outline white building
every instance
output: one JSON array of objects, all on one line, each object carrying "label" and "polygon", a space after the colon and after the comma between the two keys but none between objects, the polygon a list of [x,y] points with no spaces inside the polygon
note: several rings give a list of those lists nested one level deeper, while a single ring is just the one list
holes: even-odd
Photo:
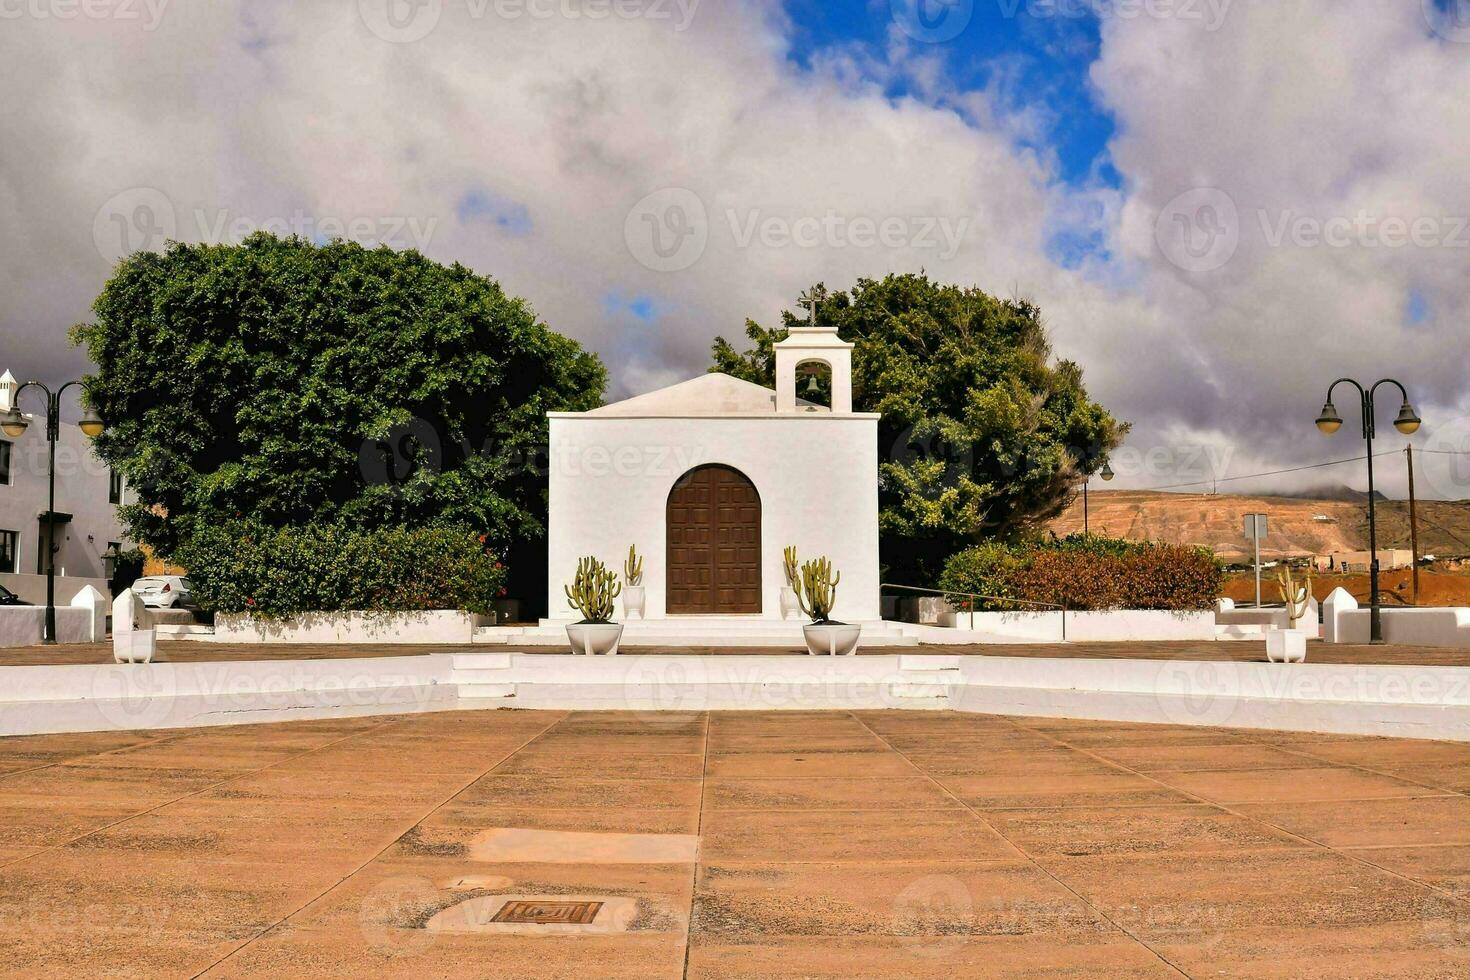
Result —
[{"label": "white building", "polygon": [[[784,547],[795,545],[802,560],[826,556],[841,575],[834,618],[860,622],[880,619],[877,415],[851,410],[851,347],[829,328],[797,328],[776,347],[776,391],[722,374],[711,374],[587,412],[550,412],[549,547],[548,607],[551,620],[578,619],[564,593],[581,556],[593,555],[618,571],[631,544],[645,557],[646,619],[716,614],[779,619]],[[831,408],[797,399],[797,378],[802,367],[830,372]]]},{"label": "white building", "polygon": [[[110,545],[130,548],[116,514],[116,505],[124,500],[123,482],[93,452],[90,439],[76,425],[62,422],[56,453],[55,564],[58,579],[55,597],[64,604],[87,583],[108,594],[106,581],[112,570],[102,557]],[[46,594],[44,561],[48,504],[48,449],[44,411],[34,414],[26,411],[31,424],[20,438],[0,434],[0,583],[31,603],[44,603]],[[14,403],[19,385],[9,371],[0,376],[0,412],[7,411]],[[40,393],[30,388],[21,399],[21,410],[44,409]]]}]

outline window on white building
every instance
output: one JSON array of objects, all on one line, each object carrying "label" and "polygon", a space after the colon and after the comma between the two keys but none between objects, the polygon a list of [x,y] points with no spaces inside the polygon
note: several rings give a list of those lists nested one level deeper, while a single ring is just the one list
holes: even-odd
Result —
[{"label": "window on white building", "polygon": [[0,530],[0,573],[10,574],[17,571],[18,532],[10,530]]},{"label": "window on white building", "polygon": [[113,504],[120,504],[122,500],[123,484],[123,476],[114,469],[109,469],[109,502]]},{"label": "window on white building", "polygon": [[0,486],[11,485],[12,449],[12,443],[0,439]]}]

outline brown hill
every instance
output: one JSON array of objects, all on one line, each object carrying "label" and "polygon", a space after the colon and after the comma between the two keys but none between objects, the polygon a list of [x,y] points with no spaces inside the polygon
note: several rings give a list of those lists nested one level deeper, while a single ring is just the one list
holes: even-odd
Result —
[{"label": "brown hill", "polygon": [[[1089,493],[1090,527],[1093,533],[1131,539],[1208,546],[1228,561],[1247,557],[1251,548],[1243,532],[1243,516],[1252,512],[1268,514],[1270,534],[1261,547],[1265,557],[1298,556],[1367,549],[1366,502],[1267,496],[1184,494],[1149,491],[1093,491]],[[1418,501],[1420,553],[1442,557],[1470,555],[1470,501]],[[1378,503],[1379,546],[1383,548],[1409,548],[1408,502],[1386,501]],[[1081,496],[1050,528],[1059,535],[1079,532],[1084,528]]]}]

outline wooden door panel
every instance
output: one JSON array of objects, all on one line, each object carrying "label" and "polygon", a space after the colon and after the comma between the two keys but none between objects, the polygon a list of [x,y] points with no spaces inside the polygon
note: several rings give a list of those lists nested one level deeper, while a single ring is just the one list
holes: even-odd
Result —
[{"label": "wooden door panel", "polygon": [[670,494],[667,507],[667,610],[670,614],[755,613],[761,612],[760,563],[760,499],[753,485],[743,474],[726,466],[712,465],[694,469],[680,478]]}]

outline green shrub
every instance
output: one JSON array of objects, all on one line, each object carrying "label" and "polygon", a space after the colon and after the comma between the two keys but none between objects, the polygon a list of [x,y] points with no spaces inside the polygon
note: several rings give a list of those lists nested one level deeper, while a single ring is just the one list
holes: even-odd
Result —
[{"label": "green shrub", "polygon": [[[976,609],[1009,610],[1032,608],[1017,599],[1080,610],[1134,609],[1147,610],[1201,610],[1211,608],[1222,587],[1222,571],[1213,554],[1206,549],[1076,535],[1066,539],[1023,545],[983,544],[958,553],[947,562],[938,588],[998,597],[977,603]],[[967,609],[963,597],[950,597],[951,606]]]},{"label": "green shrub", "polygon": [[490,612],[495,598],[503,593],[505,571],[497,556],[486,548],[483,537],[448,528],[352,530],[330,525],[271,529],[248,523],[236,523],[203,529],[172,558],[188,569],[194,597],[207,613],[251,613],[274,619],[307,612],[368,611],[411,611],[457,608],[481,614]]}]

